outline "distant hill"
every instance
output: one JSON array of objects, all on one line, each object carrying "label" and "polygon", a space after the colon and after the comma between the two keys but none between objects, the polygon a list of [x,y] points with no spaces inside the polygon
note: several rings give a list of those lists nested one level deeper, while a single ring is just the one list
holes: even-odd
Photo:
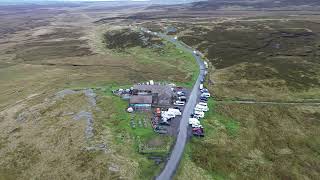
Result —
[{"label": "distant hill", "polygon": [[190,8],[192,9],[213,10],[221,9],[226,8],[242,8],[259,9],[279,9],[296,10],[300,10],[298,9],[305,10],[309,9],[311,10],[320,7],[320,0],[207,0],[209,1],[194,2]]},{"label": "distant hill", "polygon": [[196,2],[200,1],[202,0],[160,0],[162,1],[156,0],[0,0],[0,5],[16,5],[27,4],[48,5],[60,3],[75,3],[73,4],[82,3],[98,3],[107,4],[111,6],[120,6],[130,4],[130,5],[135,4],[161,4],[165,5],[174,4],[180,4]]}]

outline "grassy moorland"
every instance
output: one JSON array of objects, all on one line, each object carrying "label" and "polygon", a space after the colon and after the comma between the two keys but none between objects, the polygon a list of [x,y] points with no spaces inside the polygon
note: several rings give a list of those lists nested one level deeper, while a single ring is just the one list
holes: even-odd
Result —
[{"label": "grassy moorland", "polygon": [[[193,138],[190,142],[186,151],[186,155],[178,172],[176,179],[184,179],[189,176],[194,174],[199,179],[287,179],[317,179],[319,176],[319,142],[317,137],[320,135],[318,131],[319,123],[319,108],[311,106],[285,106],[263,105],[243,105],[235,104],[225,105],[218,104],[209,106],[215,110],[210,111],[202,121],[206,131],[206,137],[201,139]],[[193,174],[188,174],[189,170]]]},{"label": "grassy moorland", "polygon": [[[215,81],[218,85],[210,87],[218,99],[244,99],[261,100],[294,101],[315,100],[319,99],[320,74],[319,55],[319,40],[320,27],[317,20],[307,20],[302,18],[291,19],[288,17],[267,17],[263,18],[246,18],[235,20],[227,21],[211,25],[203,23],[197,28],[191,28],[179,38],[186,43],[197,48],[205,54],[215,68],[215,72],[210,75],[209,82]],[[198,31],[202,31],[201,35]]]},{"label": "grassy moorland", "polygon": [[228,102],[227,104],[210,101],[210,110],[202,122],[205,128],[206,137],[201,139],[192,138],[186,150],[186,154],[175,179],[185,179],[191,176],[197,179],[317,179],[319,175],[319,148],[320,143],[317,139],[319,125],[319,106],[297,105],[291,105],[235,104],[232,100],[275,101],[273,102],[319,102],[320,79],[319,50],[319,40],[320,27],[318,21],[313,18],[297,17],[292,19],[285,17],[240,18],[235,20],[218,21],[214,24],[206,23],[205,20],[179,33],[180,40],[191,46],[200,49],[211,63],[206,85],[214,95],[214,99]]}]

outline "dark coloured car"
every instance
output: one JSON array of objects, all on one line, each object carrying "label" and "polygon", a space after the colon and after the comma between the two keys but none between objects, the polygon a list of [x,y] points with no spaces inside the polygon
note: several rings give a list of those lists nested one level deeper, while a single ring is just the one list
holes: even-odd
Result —
[{"label": "dark coloured car", "polygon": [[182,101],[186,102],[187,100],[186,96],[181,96],[177,98],[181,101]]},{"label": "dark coloured car", "polygon": [[205,88],[200,91],[203,93],[208,93],[209,92],[208,89]]},{"label": "dark coloured car", "polygon": [[207,102],[208,100],[208,98],[204,97],[200,97],[200,101],[202,101]]},{"label": "dark coloured car", "polygon": [[166,121],[162,121],[158,124],[166,126],[170,126],[170,123]]}]

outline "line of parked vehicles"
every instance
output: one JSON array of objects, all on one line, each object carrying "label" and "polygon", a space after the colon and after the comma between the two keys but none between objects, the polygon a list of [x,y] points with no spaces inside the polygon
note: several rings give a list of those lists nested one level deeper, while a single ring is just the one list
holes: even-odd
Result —
[{"label": "line of parked vehicles", "polygon": [[209,111],[209,108],[207,103],[209,98],[211,97],[211,95],[207,89],[203,87],[203,84],[200,84],[200,89],[201,93],[199,101],[195,107],[193,113],[189,119],[189,124],[192,128],[192,132],[194,136],[197,136],[204,137],[204,129],[200,121],[205,116],[205,112]]}]

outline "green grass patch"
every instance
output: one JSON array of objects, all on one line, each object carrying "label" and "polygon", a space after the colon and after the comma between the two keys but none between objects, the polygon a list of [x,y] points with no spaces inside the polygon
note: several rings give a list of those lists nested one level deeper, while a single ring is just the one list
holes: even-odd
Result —
[{"label": "green grass patch", "polygon": [[208,130],[210,134],[211,133],[210,131],[216,126],[217,122],[223,126],[224,126],[228,135],[233,137],[237,135],[240,125],[241,124],[237,121],[233,119],[220,114],[220,113],[216,111],[217,105],[216,101],[215,100],[211,98],[208,102],[208,106],[210,109],[210,111],[206,113],[206,115],[202,122],[207,132]]},{"label": "green grass patch", "polygon": [[240,123],[233,119],[225,116],[221,114],[217,111],[217,105],[216,101],[211,98],[208,102],[208,104],[210,111],[206,113],[205,118],[201,122],[204,127],[205,131],[205,138],[192,138],[190,142],[188,143],[186,148],[184,157],[181,163],[181,167],[178,171],[176,178],[179,179],[183,179],[184,176],[182,171],[191,170],[193,169],[198,172],[197,179],[214,179],[221,180],[226,179],[226,175],[219,171],[218,164],[216,163],[217,157],[212,153],[217,150],[215,145],[210,143],[213,138],[218,138],[217,134],[224,131],[220,131],[225,129],[225,132],[228,136],[228,137],[233,138],[237,137],[238,132],[240,127]]},{"label": "green grass patch", "polygon": [[152,64],[156,63],[157,67],[161,68],[165,70],[169,66],[168,71],[176,71],[176,74],[183,72],[187,76],[183,77],[177,77],[181,81],[174,81],[177,85],[186,87],[191,88],[196,80],[200,71],[197,63],[195,59],[191,53],[183,51],[183,50],[170,42],[164,41],[164,46],[160,49],[145,48],[137,47],[127,49],[126,53],[122,53],[122,55],[127,56],[133,56],[137,58],[139,63],[144,64]]}]

